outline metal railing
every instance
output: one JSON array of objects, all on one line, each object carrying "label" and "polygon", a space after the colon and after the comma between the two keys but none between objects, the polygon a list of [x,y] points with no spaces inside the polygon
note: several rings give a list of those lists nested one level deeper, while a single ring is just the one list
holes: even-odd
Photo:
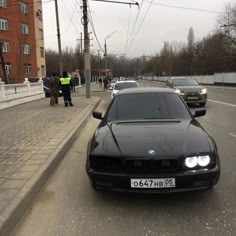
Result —
[{"label": "metal railing", "polygon": [[43,82],[41,78],[38,82],[32,83],[30,83],[26,77],[24,83],[18,84],[6,84],[0,80],[0,102],[5,101],[23,98],[38,94],[42,94],[44,93],[43,86]]}]

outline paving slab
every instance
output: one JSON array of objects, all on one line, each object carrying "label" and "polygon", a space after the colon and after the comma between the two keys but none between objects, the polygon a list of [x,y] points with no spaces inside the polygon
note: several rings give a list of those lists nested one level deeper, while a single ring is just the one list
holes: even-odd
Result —
[{"label": "paving slab", "polygon": [[[72,144],[100,101],[100,97],[92,96],[88,99],[85,96],[85,88],[81,88],[72,94],[72,100],[75,107],[64,107],[62,98],[59,98],[59,105],[52,107],[49,104],[49,98],[42,99],[6,109],[0,111],[0,123],[5,125],[0,125],[0,236],[4,236],[8,235],[27,209],[34,197],[51,174]],[[92,91],[98,92],[103,90],[96,84],[91,86]]]}]

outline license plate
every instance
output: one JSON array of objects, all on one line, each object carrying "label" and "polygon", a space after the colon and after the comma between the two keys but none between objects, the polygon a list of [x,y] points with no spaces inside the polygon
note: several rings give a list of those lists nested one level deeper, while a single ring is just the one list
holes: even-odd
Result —
[{"label": "license plate", "polygon": [[197,100],[199,98],[195,96],[189,96],[188,99],[191,100]]},{"label": "license plate", "polygon": [[175,188],[175,178],[159,178],[157,179],[131,179],[131,188]]}]

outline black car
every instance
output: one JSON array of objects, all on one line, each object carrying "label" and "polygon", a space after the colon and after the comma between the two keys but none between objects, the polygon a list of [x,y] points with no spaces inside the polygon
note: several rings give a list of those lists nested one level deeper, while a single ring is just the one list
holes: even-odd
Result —
[{"label": "black car", "polygon": [[116,191],[139,192],[146,192],[150,193],[154,192],[176,192],[207,189],[211,188],[218,182],[220,175],[220,164],[216,144],[213,138],[211,138],[195,118],[206,114],[205,108],[199,108],[191,111],[181,97],[171,89],[165,88],[134,88],[123,90],[118,93],[110,103],[104,117],[98,112],[93,112],[93,117],[101,120],[99,125],[88,145],[87,153],[86,170],[92,184],[95,189],[100,189]]},{"label": "black car", "polygon": [[183,97],[187,104],[195,104],[197,103],[201,105],[201,106],[205,106],[207,99],[207,89],[202,86],[200,86],[196,80],[190,78],[182,77],[173,77],[169,79],[166,84],[168,88],[169,87],[172,88]]}]

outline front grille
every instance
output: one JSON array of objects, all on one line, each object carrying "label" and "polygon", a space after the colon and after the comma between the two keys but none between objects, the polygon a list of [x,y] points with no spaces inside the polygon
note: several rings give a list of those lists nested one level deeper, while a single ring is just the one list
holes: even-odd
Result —
[{"label": "front grille", "polygon": [[92,157],[94,158],[90,158],[90,167],[95,170],[97,171],[112,172],[123,172],[122,164],[119,158],[105,157]]},{"label": "front grille", "polygon": [[94,158],[90,158],[90,167],[96,171],[101,171],[115,173],[151,173],[168,172],[177,171],[179,168],[179,163],[178,159],[165,159],[161,160],[145,159],[124,159],[109,157],[98,157]]},{"label": "front grille", "polygon": [[201,96],[199,92],[186,92],[184,95],[185,99],[188,100],[196,100],[201,99]]}]

